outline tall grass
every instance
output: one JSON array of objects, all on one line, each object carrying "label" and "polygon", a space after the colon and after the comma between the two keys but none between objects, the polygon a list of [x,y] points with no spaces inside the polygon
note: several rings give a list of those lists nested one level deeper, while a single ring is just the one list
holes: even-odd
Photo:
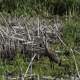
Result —
[{"label": "tall grass", "polygon": [[14,14],[14,13],[18,15],[26,14],[31,15],[38,15],[36,14],[41,15],[45,15],[45,16],[57,14],[60,15],[65,15],[66,13],[69,14],[71,12],[72,15],[77,14],[79,15],[80,11],[80,1],[78,0],[2,0],[0,3],[0,10],[1,12],[6,11],[7,13]]}]

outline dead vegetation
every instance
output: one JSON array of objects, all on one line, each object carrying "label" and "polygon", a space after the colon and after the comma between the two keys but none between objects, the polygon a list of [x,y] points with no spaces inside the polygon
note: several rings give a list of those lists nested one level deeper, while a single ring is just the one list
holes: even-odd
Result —
[{"label": "dead vegetation", "polygon": [[[23,17],[22,15],[21,17],[18,18],[17,17],[12,17],[10,16],[6,18],[6,17],[3,17],[2,13],[1,16],[0,16],[1,18],[0,18],[1,20],[0,20],[0,42],[1,43],[0,46],[1,46],[1,51],[0,52],[1,53],[1,58],[7,59],[6,58],[8,58],[11,59],[14,58],[17,49],[21,53],[25,54],[26,55],[29,53],[31,55],[33,52],[34,54],[36,53],[41,56],[41,55],[47,56],[52,59],[51,60],[56,61],[56,60],[54,60],[54,55],[56,57],[55,59],[59,56],[56,56],[55,50],[54,52],[51,52],[48,49],[51,43],[52,44],[53,43],[59,42],[59,41],[56,35],[56,33],[59,33],[61,31],[62,28],[62,25],[60,21],[58,18],[54,20],[49,20],[49,19],[47,19],[45,20],[45,19],[39,17]],[[51,58],[53,54],[53,59]],[[46,51],[48,51],[46,52]],[[52,53],[50,54],[50,53]],[[51,57],[50,56],[51,55]],[[58,60],[58,59],[57,60]]]}]

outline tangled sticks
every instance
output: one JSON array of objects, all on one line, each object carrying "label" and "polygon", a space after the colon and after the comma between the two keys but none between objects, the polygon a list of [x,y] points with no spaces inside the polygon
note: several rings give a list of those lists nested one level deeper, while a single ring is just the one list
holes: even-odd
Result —
[{"label": "tangled sticks", "polygon": [[51,20],[47,19],[46,20],[42,18],[36,17],[37,18],[33,17],[32,18],[24,17],[26,18],[22,17],[18,18],[17,17],[13,18],[11,17],[7,18],[7,19],[2,16],[1,17],[0,19],[4,20],[2,21],[4,22],[0,23],[0,52],[1,58],[8,59],[13,59],[16,53],[16,50],[20,51],[19,52],[24,54],[28,56],[29,58],[29,54],[31,56],[33,54],[37,53],[37,55],[44,56],[48,56],[50,60],[55,62],[59,64],[60,64],[60,60],[56,53],[54,52],[49,51],[48,47],[49,47],[50,44],[58,42],[57,35],[56,37],[56,32],[60,32],[60,31],[62,27],[61,23],[59,21],[55,22],[56,21],[52,22]]}]

